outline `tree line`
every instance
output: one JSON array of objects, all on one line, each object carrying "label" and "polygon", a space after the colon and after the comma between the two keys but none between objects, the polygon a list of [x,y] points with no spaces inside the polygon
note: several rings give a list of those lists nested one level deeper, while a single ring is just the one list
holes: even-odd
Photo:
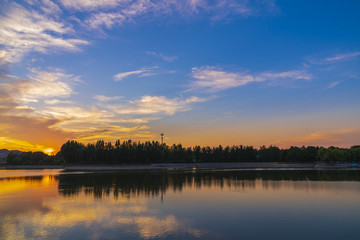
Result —
[{"label": "tree line", "polygon": [[231,146],[203,147],[199,146],[189,147],[184,147],[180,144],[174,144],[170,146],[165,144],[161,144],[157,141],[138,142],[117,140],[114,144],[103,140],[99,140],[95,143],[84,144],[73,140],[63,144],[59,152],[54,156],[49,156],[41,152],[29,152],[18,154],[10,153],[7,158],[7,163],[13,165],[20,165],[24,164],[28,165],[75,164],[140,164],[163,163],[179,163],[202,162],[312,162],[319,161],[333,163],[341,162],[339,163],[360,162],[360,145],[354,146],[347,148],[331,147],[327,148],[310,146],[306,147],[299,147],[293,146],[287,149],[281,149],[275,146],[262,146],[258,149],[251,146],[245,146],[241,145]]}]

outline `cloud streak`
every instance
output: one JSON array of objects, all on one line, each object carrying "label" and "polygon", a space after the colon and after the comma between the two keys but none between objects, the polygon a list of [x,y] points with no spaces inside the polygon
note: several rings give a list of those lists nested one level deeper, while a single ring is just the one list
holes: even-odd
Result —
[{"label": "cloud streak", "polygon": [[90,11],[102,9],[118,7],[119,5],[126,4],[132,1],[124,0],[100,0],[102,1],[96,0],[79,0],[75,1],[69,0],[59,0],[60,2],[65,8],[70,9],[81,11]]},{"label": "cloud streak", "polygon": [[120,13],[114,12],[109,13],[99,12],[100,13],[95,13],[93,14],[87,19],[85,21],[91,28],[96,29],[100,28],[103,26],[104,26],[109,29],[115,24],[120,25],[126,20],[126,17]]},{"label": "cloud streak", "polygon": [[43,101],[45,102],[43,103],[51,105],[60,104],[71,104],[74,102],[66,100],[52,99],[47,99]]},{"label": "cloud streak", "polygon": [[145,115],[160,114],[173,115],[177,112],[187,111],[191,110],[190,104],[198,102],[203,102],[207,100],[201,98],[195,97],[191,97],[186,99],[182,99],[176,98],[170,99],[164,96],[144,96],[138,100],[131,101],[127,104],[120,105],[116,106],[109,106],[109,108],[119,114],[126,114]]},{"label": "cloud streak", "polygon": [[0,63],[11,63],[20,61],[24,55],[30,52],[38,52],[45,53],[49,51],[49,50],[58,49],[73,51],[79,50],[79,46],[88,44],[88,42],[84,40],[75,38],[67,38],[66,35],[75,31],[70,27],[61,22],[55,20],[47,15],[35,10],[29,10],[15,3],[12,3],[0,18],[0,45],[4,46],[0,53]]},{"label": "cloud streak", "polygon": [[178,59],[178,57],[176,56],[165,56],[164,54],[155,52],[148,51],[146,52],[149,56],[150,55],[158,57],[167,62],[172,62]]},{"label": "cloud streak", "polygon": [[1,83],[0,86],[7,97],[7,99],[10,95],[14,102],[21,103],[37,102],[41,99],[45,99],[49,98],[58,97],[66,98],[70,96],[73,92],[71,84],[79,80],[80,78],[72,75],[66,74],[60,69],[52,69],[55,71],[41,71],[37,69],[31,69],[31,74],[29,75],[29,79],[14,78],[9,82]]},{"label": "cloud streak", "polygon": [[333,62],[345,60],[352,58],[353,58],[360,55],[360,52],[352,52],[354,53],[349,53],[341,54],[331,57],[326,58],[326,61],[329,62]]},{"label": "cloud streak", "polygon": [[255,16],[262,12],[273,11],[276,7],[272,0],[252,2],[244,0],[216,0],[212,1],[194,0],[175,1],[163,0],[105,0],[101,1],[85,0],[75,1],[65,0],[61,0],[62,5],[68,9],[84,12],[91,12],[90,16],[84,21],[92,28],[98,29],[102,27],[111,28],[115,25],[121,25],[127,22],[137,22],[138,19],[146,17],[147,15],[156,16],[168,16],[177,14],[183,17],[205,16],[213,21],[218,21],[227,17],[244,16],[242,17]]},{"label": "cloud streak", "polygon": [[249,74],[245,73],[227,72],[215,67],[208,66],[204,66],[199,68],[192,68],[192,74],[193,80],[190,84],[190,90],[202,90],[210,92],[216,92],[228,89],[247,85],[251,83],[269,81],[277,81],[281,79],[304,80],[310,80],[312,76],[304,71],[296,70],[276,73],[266,72],[254,75]]},{"label": "cloud streak", "polygon": [[331,82],[328,86],[328,90],[329,89],[333,88],[341,83],[341,81],[333,81],[335,82]]},{"label": "cloud streak", "polygon": [[95,98],[94,99],[98,100],[98,101],[103,102],[114,101],[119,100],[123,97],[121,96],[112,96],[112,97],[101,95],[97,95],[93,97]]},{"label": "cloud streak", "polygon": [[248,84],[252,82],[256,82],[263,81],[263,79],[254,77],[250,75],[245,74],[237,73],[226,72],[221,70],[214,67],[206,66],[207,67],[193,68],[192,71],[192,77],[196,80],[191,83],[191,88],[198,89],[204,89],[213,92],[224,90],[230,88],[241,86]]},{"label": "cloud streak", "polygon": [[343,62],[352,60],[352,61],[356,60],[357,57],[360,56],[360,52],[358,51],[353,51],[355,52],[340,53],[332,56],[326,57],[312,57],[308,59],[308,61],[310,64],[317,65],[326,65],[335,64]]},{"label": "cloud streak", "polygon": [[126,72],[122,72],[115,75],[114,76],[114,81],[120,81],[127,77],[134,75],[136,75],[140,77],[144,77],[154,73],[154,69],[159,68],[157,67],[153,67],[149,68],[142,68],[138,70]]}]

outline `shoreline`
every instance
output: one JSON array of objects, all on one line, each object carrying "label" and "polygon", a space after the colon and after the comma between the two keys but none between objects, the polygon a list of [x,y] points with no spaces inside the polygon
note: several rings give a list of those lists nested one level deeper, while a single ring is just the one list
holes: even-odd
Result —
[{"label": "shoreline", "polygon": [[301,169],[351,169],[360,169],[360,164],[345,163],[339,164],[317,163],[290,163],[268,162],[242,162],[240,163],[158,163],[147,165],[63,165],[6,165],[0,166],[0,169],[12,170],[13,169],[50,169],[75,170],[93,171],[100,170],[98,171],[121,170],[193,170],[198,169],[203,170],[226,169],[256,169],[286,169],[290,168]]}]

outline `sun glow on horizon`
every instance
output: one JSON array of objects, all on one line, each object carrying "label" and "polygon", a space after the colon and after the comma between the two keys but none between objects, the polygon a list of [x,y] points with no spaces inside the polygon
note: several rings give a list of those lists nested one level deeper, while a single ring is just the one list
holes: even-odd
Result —
[{"label": "sun glow on horizon", "polygon": [[47,148],[43,150],[44,153],[50,155],[54,154],[55,150],[52,148]]}]

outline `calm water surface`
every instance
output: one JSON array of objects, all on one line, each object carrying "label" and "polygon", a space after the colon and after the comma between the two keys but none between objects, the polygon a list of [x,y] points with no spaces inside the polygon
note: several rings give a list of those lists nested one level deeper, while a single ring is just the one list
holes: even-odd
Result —
[{"label": "calm water surface", "polygon": [[360,170],[333,170],[329,171],[311,170],[280,170],[244,171],[238,170],[216,171],[166,172],[99,172],[95,173],[63,172],[56,170],[0,170],[0,239],[200,239],[358,239],[360,232]]}]

